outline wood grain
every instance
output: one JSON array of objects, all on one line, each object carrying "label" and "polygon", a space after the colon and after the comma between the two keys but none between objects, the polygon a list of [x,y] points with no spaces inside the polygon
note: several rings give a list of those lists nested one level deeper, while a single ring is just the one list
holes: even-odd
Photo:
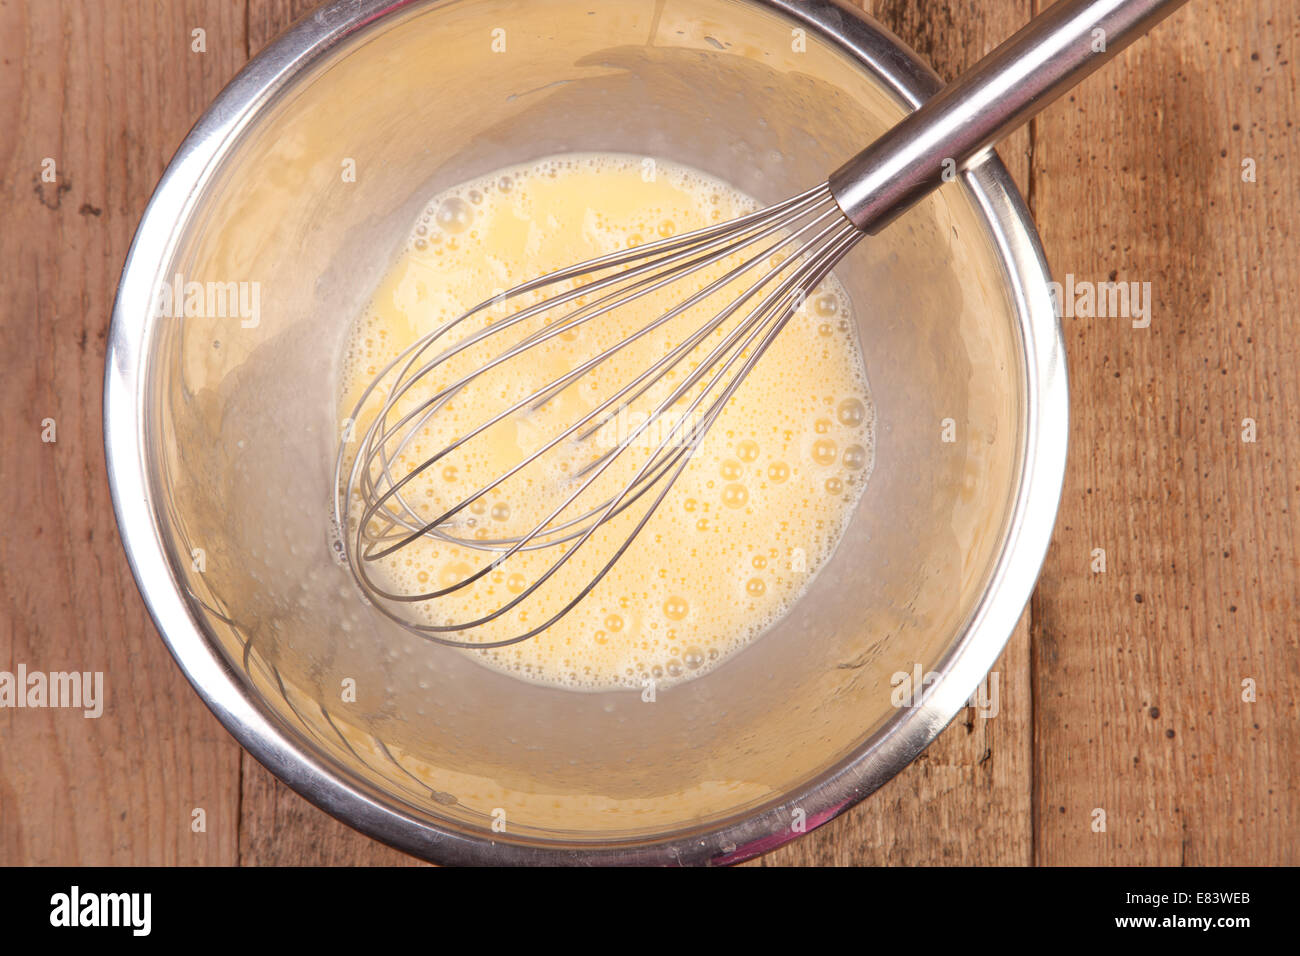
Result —
[{"label": "wood grain", "polygon": [[[0,710],[0,863],[48,864],[233,863],[236,858],[240,750],[191,691],[147,618],[117,537],[103,462],[101,400],[105,343],[117,277],[135,227],[154,185],[186,130],[243,59],[241,8],[234,4],[9,2],[0,5],[0,261],[5,262],[0,327],[0,487],[4,488],[4,532],[0,536],[0,669],[103,671],[107,707],[98,720],[67,710]],[[208,53],[189,52],[190,29],[201,24],[208,30]],[[205,832],[190,829],[195,807],[206,812]],[[55,443],[41,441],[44,419],[55,420]],[[42,182],[42,161],[53,159],[56,182]]]},{"label": "wood grain", "polygon": [[[1300,16],[1291,0],[1242,5],[1199,0],[999,150],[1031,204],[1057,278],[1150,280],[1155,302],[1150,329],[1115,319],[1065,319],[1072,374],[1072,460],[1055,541],[1034,601],[999,663],[1000,713],[989,721],[965,711],[914,764],[848,815],[759,861],[762,865],[1297,862],[1296,714],[1300,682],[1300,563],[1296,560],[1300,377],[1292,305],[1300,294],[1300,263],[1291,224],[1300,205],[1297,74]],[[396,864],[413,861],[354,832],[293,795],[232,741],[186,684],[148,620],[117,541],[104,471],[99,420],[104,341],[117,275],[141,212],[172,151],[206,104],[247,59],[314,3],[303,0],[0,1],[0,202],[0,397],[0,486],[6,489],[0,552],[0,668],[104,670],[109,708],[98,721],[65,711],[0,710],[0,863]],[[879,0],[862,4],[950,78],[1027,20],[1042,0]],[[1092,548],[1106,548],[1107,573],[1091,572]],[[1241,442],[1241,419],[1258,422],[1258,442]],[[40,182],[43,158],[56,159],[58,182]],[[57,443],[41,442],[42,419],[57,420]],[[190,832],[194,807],[207,811],[206,833]],[[206,53],[191,51],[193,29],[206,30]],[[1258,684],[1256,703],[1240,699],[1244,678]],[[1240,179],[1245,157],[1256,160],[1257,182]],[[1095,809],[1106,810],[1106,832],[1092,832]]]},{"label": "wood grain", "polygon": [[[1065,319],[1072,380],[1071,462],[1054,543],[1031,609],[1034,653],[1036,863],[1238,864],[1300,862],[1300,797],[1295,789],[1300,622],[1300,495],[1300,362],[1294,305],[1300,292],[1300,266],[1293,223],[1300,206],[1300,101],[1297,97],[1300,8],[1286,0],[1253,4],[1194,2],[1040,119],[1034,161],[1034,210],[1056,276],[1150,281],[1154,304],[1149,329],[1120,318]],[[1259,685],[1256,703],[1242,701],[1242,682],[1249,677]],[[1089,569],[1093,548],[1106,549],[1106,573]],[[1257,421],[1258,442],[1241,441],[1245,418]],[[1256,182],[1242,181],[1244,158],[1256,160]],[[1093,832],[1093,813],[1105,810],[1106,831]]]}]

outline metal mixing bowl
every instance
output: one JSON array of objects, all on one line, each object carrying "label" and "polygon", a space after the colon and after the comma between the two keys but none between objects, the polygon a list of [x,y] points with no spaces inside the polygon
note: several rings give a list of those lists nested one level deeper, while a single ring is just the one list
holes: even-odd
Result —
[{"label": "metal mixing bowl", "polygon": [[[332,455],[340,432],[333,381],[346,327],[373,288],[427,197],[470,176],[552,153],[603,150],[671,159],[725,179],[766,202],[812,186],[940,85],[894,37],[855,11],[817,0],[547,0],[337,0],[298,24],[238,74],[185,140],[150,202],[124,267],[105,368],[106,446],[117,517],[133,570],[159,629],[185,674],[224,725],[280,779],[331,814],[383,841],[436,862],[724,863],[744,860],[828,821],[889,779],[940,733],[996,660],[1028,599],[1048,543],[1064,475],[1067,428],[1066,362],[1041,250],[1025,209],[997,158],[988,158],[853,253],[836,271],[852,296],[878,416],[876,469],[842,543],[790,613],[753,645],[707,674],[644,701],[637,692],[581,694],[521,683],[385,623],[357,597],[328,525]],[[159,313],[159,284],[197,283],[205,298]],[[923,695],[898,707],[897,674],[927,673]]]}]

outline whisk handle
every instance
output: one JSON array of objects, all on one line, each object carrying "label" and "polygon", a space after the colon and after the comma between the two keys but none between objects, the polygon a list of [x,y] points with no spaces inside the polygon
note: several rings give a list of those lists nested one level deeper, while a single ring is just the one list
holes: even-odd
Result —
[{"label": "whisk handle", "polygon": [[833,194],[848,217],[864,233],[873,234],[984,151],[1108,61],[1183,4],[1186,0],[1059,0],[834,173],[828,181]]}]

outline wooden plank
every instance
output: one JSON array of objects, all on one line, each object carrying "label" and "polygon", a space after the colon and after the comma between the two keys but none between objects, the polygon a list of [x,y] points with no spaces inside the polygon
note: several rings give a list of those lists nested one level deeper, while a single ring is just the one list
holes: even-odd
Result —
[{"label": "wooden plank", "polygon": [[[1030,774],[1031,712],[1028,612],[997,663],[999,712],[987,720],[968,707],[913,764],[844,817],[757,861],[764,865],[960,864],[965,865],[1024,865],[1031,860]],[[950,80],[1030,19],[1029,0],[938,0],[875,0],[861,5],[931,63],[940,75]],[[1026,187],[1029,164],[1029,132],[1022,129],[1007,140],[999,152],[1021,190]]]},{"label": "wooden plank", "polygon": [[[1227,864],[1300,862],[1296,732],[1300,675],[1300,570],[1296,508],[1300,505],[1300,358],[1293,317],[1300,286],[1293,220],[1300,205],[1299,9],[1292,0],[1262,0],[1252,4],[1195,2],[1041,118],[1034,157],[1035,210],[1058,279],[1150,281],[1153,306],[1148,329],[1121,318],[1065,318],[1073,392],[1072,459],[1055,541],[1031,614],[1035,655],[1036,862],[1044,864]],[[1257,422],[1258,441],[1242,441],[1244,418]],[[1093,573],[1091,553],[1106,551],[1106,573]],[[1257,682],[1257,701],[1243,701],[1243,680]],[[1242,180],[1246,159],[1256,162],[1255,182]],[[1093,831],[1097,810],[1105,811],[1105,832]]]},{"label": "wooden plank", "polygon": [[[239,749],[191,691],[149,622],[118,541],[103,464],[101,421],[102,370],[110,310],[121,264],[147,199],[172,152],[200,110],[238,66],[243,52],[222,39],[243,36],[242,7],[231,2],[161,3],[145,0],[98,3],[35,1],[0,3],[0,259],[6,263],[0,325],[0,485],[6,489],[4,527],[0,545],[0,669],[103,671],[106,707],[98,720],[67,710],[0,710],[0,864],[227,864],[236,861]],[[191,28],[207,29],[208,53],[191,53]],[[206,832],[191,832],[191,810],[206,811]],[[44,419],[55,420],[55,443],[41,441]],[[42,181],[44,159],[53,159],[56,182]]]}]

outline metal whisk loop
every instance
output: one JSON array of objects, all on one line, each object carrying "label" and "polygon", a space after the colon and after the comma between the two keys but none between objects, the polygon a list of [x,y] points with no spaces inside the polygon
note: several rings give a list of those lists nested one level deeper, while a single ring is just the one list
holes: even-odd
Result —
[{"label": "metal whisk loop", "polygon": [[[358,445],[345,483],[346,443],[341,447],[336,466],[336,513],[350,570],[377,609],[396,622],[438,643],[484,649],[507,646],[540,634],[575,607],[617,562],[658,508],[727,403],[774,338],[859,236],[824,184],[787,201],[731,221],[609,255],[520,284],[423,336],[389,363],[357,402],[352,420],[359,421],[373,403],[379,406]],[[403,496],[417,476],[512,417],[534,412],[604,363],[758,269],[740,293],[634,377],[521,459],[428,520]],[[463,432],[400,476],[392,469],[417,436],[454,399],[487,374],[565,334],[719,265],[723,272],[623,338]],[[451,523],[469,506],[562,447],[586,443],[633,406],[748,306],[749,310],[629,432],[571,476],[558,504],[526,532],[478,539],[457,534]],[[444,637],[487,625],[529,600],[607,523],[640,502],[644,509],[608,559],[558,611],[524,633],[493,641]],[[436,601],[473,585],[520,553],[560,547],[560,555],[520,593],[472,621],[422,623],[388,606]],[[375,579],[370,566],[426,537],[492,555],[492,559],[447,585],[418,593],[394,592]],[[593,505],[576,504],[622,455],[684,401],[685,411],[663,429],[655,447],[619,490]],[[538,318],[545,324],[448,383],[437,382],[437,372],[476,346]],[[507,315],[429,355],[472,317],[503,307]],[[510,312],[507,305],[556,286],[562,289]],[[416,390],[428,381],[428,396]]]},{"label": "metal whisk loop", "polygon": [[[586,426],[578,441],[586,439],[653,386],[772,279],[768,275],[751,285],[749,289],[655,364],[534,453],[432,520],[410,529],[412,533],[381,552],[368,551],[367,557],[381,558],[445,524],[465,508]],[[646,326],[542,388],[529,395],[451,443],[373,500],[362,519],[365,526],[391,497],[399,496],[402,486],[452,452],[527,406],[534,409],[545,403],[545,396],[554,395],[617,353],[688,310],[812,228],[835,213],[826,211],[789,237],[783,239],[733,269]],[[596,312],[547,328],[543,336],[534,335],[440,392],[428,410],[407,430],[398,450],[404,447],[414,430],[420,428],[438,408],[478,376],[533,347],[639,297],[639,293],[628,298],[619,298]],[[593,516],[604,508],[604,502],[563,524],[538,533],[558,532]],[[508,545],[518,538],[490,540],[457,541],[473,547],[489,549]],[[412,419],[417,409],[378,439],[380,447]],[[714,253],[706,259],[692,260],[691,271],[717,260],[723,253]],[[537,544],[536,548],[562,543],[576,537],[576,533]],[[589,423],[616,403],[621,403],[593,425]],[[403,384],[403,393],[411,382]],[[657,282],[656,288],[668,283]]]},{"label": "metal whisk loop", "polygon": [[[404,440],[392,453],[399,454],[411,436],[460,388],[523,351],[673,281],[678,274],[688,274],[735,253],[735,236],[748,232],[751,244],[785,228],[782,216],[797,217],[817,204],[834,209],[824,185],[787,202],[724,224],[653,243],[632,252],[616,253],[525,283],[477,306],[450,323],[428,333],[396,358],[375,380],[381,383],[401,360],[408,360],[375,422],[384,424],[393,405],[419,380],[450,359],[483,340],[547,311],[619,282],[651,271],[649,279],[616,291],[567,318],[565,323],[543,329],[461,380],[442,389],[377,437],[369,432],[364,446],[372,450],[368,456],[355,462],[366,466],[359,477],[366,491],[374,491],[368,469],[376,456],[381,458],[380,478],[390,479],[387,444],[390,437],[405,432]],[[629,269],[524,309],[503,322],[485,328],[425,364],[408,378],[411,368],[431,345],[461,323],[494,305],[568,279],[624,265]],[[421,465],[377,499],[382,508],[391,496],[400,498],[400,487],[493,423],[488,423]],[[518,411],[523,405],[561,389],[612,353],[607,353],[499,415],[498,421]],[[680,314],[701,298],[702,293],[615,347],[622,348]],[[411,524],[398,518],[396,522],[421,535],[433,530],[425,523]],[[472,497],[431,524],[438,526],[476,498]],[[721,251],[681,263],[682,259],[721,245]],[[359,415],[373,389],[369,389],[358,404],[353,420]],[[406,502],[399,501],[403,511],[415,517]],[[637,292],[630,298],[625,296],[629,290]]]}]

